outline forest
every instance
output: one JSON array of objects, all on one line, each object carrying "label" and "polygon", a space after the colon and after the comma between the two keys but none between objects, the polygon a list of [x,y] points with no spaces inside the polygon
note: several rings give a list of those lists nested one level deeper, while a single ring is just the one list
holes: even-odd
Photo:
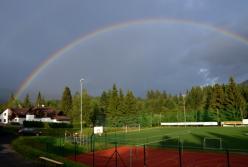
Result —
[{"label": "forest", "polygon": [[115,84],[113,84],[112,89],[103,91],[100,96],[95,97],[90,95],[86,88],[82,92],[82,101],[81,100],[81,93],[77,92],[73,95],[71,95],[70,87],[65,87],[60,100],[46,100],[39,91],[35,102],[31,102],[29,95],[27,94],[25,98],[21,101],[15,98],[14,94],[11,95],[8,101],[0,106],[0,110],[1,112],[7,108],[12,108],[17,107],[21,108],[38,107],[44,106],[53,108],[62,111],[70,117],[75,128],[80,126],[81,102],[82,102],[82,114],[83,124],[85,127],[89,127],[99,125],[117,127],[126,126],[124,125],[133,126],[141,125],[142,127],[157,126],[162,122],[204,121],[213,121],[242,120],[243,118],[247,118],[248,102],[248,84],[237,84],[232,76],[230,77],[228,83],[224,84],[218,84],[206,86],[194,86],[183,94],[170,94],[165,91],[157,90],[148,90],[145,97],[138,97],[130,90],[124,91]]}]

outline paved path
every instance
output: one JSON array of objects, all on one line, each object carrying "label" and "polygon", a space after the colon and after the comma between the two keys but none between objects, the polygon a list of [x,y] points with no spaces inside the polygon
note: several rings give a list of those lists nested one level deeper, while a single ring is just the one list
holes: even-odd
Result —
[{"label": "paved path", "polygon": [[27,160],[19,154],[12,149],[10,144],[11,142],[15,137],[15,136],[8,133],[3,132],[0,127],[0,157],[1,167],[34,167],[38,165],[33,162],[34,161],[28,160]]}]

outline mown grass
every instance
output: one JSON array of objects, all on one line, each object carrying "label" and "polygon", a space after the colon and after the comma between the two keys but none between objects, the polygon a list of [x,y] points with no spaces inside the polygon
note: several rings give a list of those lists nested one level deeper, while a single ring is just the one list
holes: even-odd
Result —
[{"label": "mown grass", "polygon": [[102,136],[97,136],[95,141],[102,142],[115,142],[121,144],[136,145],[140,145],[149,143],[152,144],[161,143],[162,140],[170,138],[178,138],[183,145],[183,147],[194,148],[203,148],[203,141],[205,137],[212,138],[221,138],[222,144],[223,149],[238,150],[248,152],[248,127],[185,127],[161,127],[159,128],[152,128],[144,129],[140,131],[136,131],[125,133],[124,131],[120,132],[112,133],[108,133]]},{"label": "mown grass", "polygon": [[[169,144],[174,145],[176,141],[180,141],[183,145],[183,149],[202,149],[204,137],[215,138],[221,138],[224,150],[227,149],[236,151],[241,152],[248,152],[248,127],[179,127],[158,127],[156,128],[148,128],[140,130],[133,131],[129,131],[126,133],[124,129],[111,129],[107,132],[106,132],[101,136],[95,135],[93,139],[94,141],[94,150],[101,150],[113,147],[116,142],[119,145],[142,145],[144,144],[154,146],[161,147],[165,144]],[[74,166],[76,167],[81,165],[71,161],[64,157],[73,156],[75,152],[75,146],[73,143],[65,142],[64,141],[63,129],[61,132],[54,132],[50,129],[49,133],[53,133],[54,136],[20,137],[13,142],[12,144],[16,150],[25,156],[36,160],[40,156],[44,156],[64,162],[66,166]],[[91,150],[90,136],[88,136],[88,143],[84,145],[80,146],[77,145],[77,154],[85,152],[89,152],[93,150]],[[171,139],[173,138],[176,140],[168,142],[163,142],[167,139]],[[90,128],[88,133],[91,134]],[[58,135],[61,137],[53,137]]]}]

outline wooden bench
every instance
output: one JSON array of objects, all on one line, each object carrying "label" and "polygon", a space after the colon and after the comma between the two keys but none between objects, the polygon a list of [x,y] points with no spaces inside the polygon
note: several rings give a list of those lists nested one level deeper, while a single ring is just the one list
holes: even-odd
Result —
[{"label": "wooden bench", "polygon": [[46,163],[49,162],[50,164],[54,164],[56,166],[63,166],[64,164],[65,163],[61,162],[45,157],[40,157],[38,158],[42,161],[41,166],[46,166]]}]

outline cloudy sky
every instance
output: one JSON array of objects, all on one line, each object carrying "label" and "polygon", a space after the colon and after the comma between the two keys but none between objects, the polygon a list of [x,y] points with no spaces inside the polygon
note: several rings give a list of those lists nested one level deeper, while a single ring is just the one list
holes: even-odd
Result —
[{"label": "cloudy sky", "polygon": [[[73,92],[80,90],[80,77],[85,79],[83,86],[93,95],[100,95],[102,90],[111,88],[114,82],[125,90],[131,89],[139,96],[143,96],[148,89],[154,89],[165,90],[171,93],[181,93],[195,85],[206,85],[227,82],[229,76],[234,76],[238,82],[248,79],[248,1],[242,0],[220,0],[216,1],[204,0],[108,0],[101,1],[87,0],[42,0],[38,1],[28,0],[0,0],[0,18],[1,22],[0,31],[0,97],[6,97],[10,91],[15,92],[26,83],[26,87],[20,93],[22,98],[27,92],[36,97],[37,91],[41,91],[46,98],[59,98],[65,86],[69,86]],[[48,63],[28,82],[27,78],[48,59],[57,52],[57,57]]]}]

